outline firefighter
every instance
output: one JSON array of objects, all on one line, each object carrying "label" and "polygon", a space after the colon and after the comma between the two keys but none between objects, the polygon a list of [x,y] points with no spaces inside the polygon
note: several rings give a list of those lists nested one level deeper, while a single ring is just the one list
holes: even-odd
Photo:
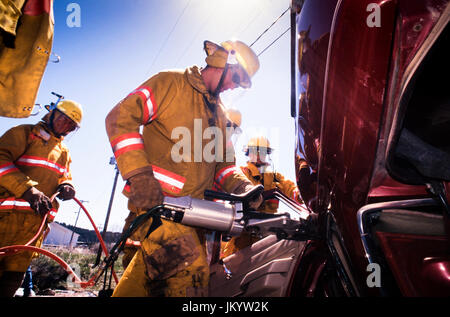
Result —
[{"label": "firefighter", "polygon": [[[226,41],[220,45],[205,40],[206,67],[191,66],[185,70],[164,71],[152,76],[114,107],[106,117],[106,128],[121,175],[127,182],[123,193],[130,199],[128,205],[131,212],[140,214],[162,203],[164,196],[189,196],[202,199],[205,189],[211,189],[215,180],[228,192],[243,193],[254,187],[235,165],[234,151],[230,159],[230,149],[226,148],[226,116],[218,94],[228,89],[251,87],[251,79],[260,66],[257,56],[247,45],[239,41]],[[209,279],[209,269],[206,259],[204,231],[163,220],[159,227],[151,218],[136,230],[141,246],[132,259],[115,289],[112,296],[206,296]],[[212,129],[216,132],[214,142],[203,136]],[[261,196],[253,202],[256,207],[263,201]],[[138,131],[144,125],[142,134]]]},{"label": "firefighter", "polygon": [[[277,188],[284,194],[297,202],[302,203],[298,189],[295,183],[285,178],[282,174],[268,170],[270,164],[266,158],[272,153],[273,149],[270,145],[269,140],[265,137],[259,136],[250,139],[247,145],[244,149],[246,155],[248,159],[247,165],[240,168],[246,176],[254,185],[262,184],[265,191]],[[233,238],[223,245],[221,257],[226,257],[250,245],[259,240],[259,239],[243,232],[239,237]],[[276,213],[278,208],[278,199],[267,199],[258,209],[258,211],[268,213]]]},{"label": "firefighter", "polygon": [[[226,141],[231,142],[227,145],[231,147],[234,143],[231,138],[236,135],[241,133],[240,125],[241,125],[242,116],[240,111],[236,109],[231,108],[225,110],[225,115],[227,119],[227,128],[231,129],[231,135],[227,135],[230,139]],[[134,255],[139,248],[140,243],[137,231],[127,238],[123,251],[122,262],[124,269],[128,266]],[[122,233],[126,232],[136,217],[136,212],[130,212],[125,220],[125,224],[123,228]],[[207,242],[212,240],[215,234],[207,234],[206,238]],[[216,188],[217,184],[214,184],[213,188]],[[128,208],[134,208],[129,205]],[[211,245],[209,242],[207,245]],[[206,252],[209,254],[211,252]]]},{"label": "firefighter", "polygon": [[[44,217],[48,212],[48,221],[52,221],[58,208],[58,201],[49,199],[58,192],[57,197],[63,200],[72,199],[75,195],[75,190],[71,182],[71,175],[69,167],[71,160],[68,149],[62,141],[65,136],[79,127],[82,119],[82,108],[78,103],[68,100],[62,100],[35,125],[20,125],[10,129],[0,138],[0,247],[25,244],[36,234]],[[33,256],[32,252],[19,252],[14,254],[0,255],[0,296],[12,296],[20,285]],[[42,244],[43,238],[42,234],[33,245],[38,247]]]}]

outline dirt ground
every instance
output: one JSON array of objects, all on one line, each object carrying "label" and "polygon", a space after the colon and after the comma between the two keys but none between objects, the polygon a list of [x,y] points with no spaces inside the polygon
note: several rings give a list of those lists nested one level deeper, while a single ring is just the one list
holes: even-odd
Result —
[{"label": "dirt ground", "polygon": [[[47,290],[42,292],[38,294],[33,293],[31,297],[98,297],[98,291],[92,290],[87,290],[79,289],[81,290],[74,289],[76,290]],[[15,297],[22,297],[23,295],[23,290],[21,287],[16,293]]]},{"label": "dirt ground", "polygon": [[79,290],[81,291],[73,290],[55,290],[55,295],[36,295],[39,297],[98,297],[98,293],[97,291],[93,291]]}]

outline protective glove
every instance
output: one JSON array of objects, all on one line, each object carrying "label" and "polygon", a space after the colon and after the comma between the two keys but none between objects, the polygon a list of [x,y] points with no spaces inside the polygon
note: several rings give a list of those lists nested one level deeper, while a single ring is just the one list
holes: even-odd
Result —
[{"label": "protective glove", "polygon": [[145,173],[138,174],[129,178],[130,186],[130,191],[129,198],[131,203],[135,206],[139,208],[148,209],[163,203],[164,198],[161,186],[154,176],[152,172],[147,172]]},{"label": "protective glove", "polygon": [[[240,185],[234,190],[234,194],[235,194],[239,195],[247,192],[254,188],[255,186],[250,184],[244,183]],[[257,210],[263,202],[263,197],[260,193],[256,198],[249,202],[249,207],[255,210]]]},{"label": "protective glove", "polygon": [[75,194],[76,192],[72,185],[68,184],[62,184],[58,186],[57,191],[59,191],[59,194],[56,196],[60,199],[64,200],[69,200],[75,197]]},{"label": "protective glove", "polygon": [[33,210],[39,215],[44,216],[52,207],[52,203],[50,199],[43,193],[34,187],[32,187],[26,191],[22,196],[21,198],[27,201],[30,205]]}]

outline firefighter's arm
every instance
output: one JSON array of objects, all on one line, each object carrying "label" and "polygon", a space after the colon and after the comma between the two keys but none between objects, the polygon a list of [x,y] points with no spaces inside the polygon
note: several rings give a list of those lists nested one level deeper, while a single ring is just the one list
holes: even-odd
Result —
[{"label": "firefighter's arm", "polygon": [[69,200],[75,197],[76,192],[74,186],[72,182],[72,177],[70,167],[71,161],[72,161],[68,152],[68,150],[66,153],[67,157],[65,167],[66,172],[65,172],[59,180],[59,185],[57,189],[59,193],[57,197],[63,200]]},{"label": "firefighter's arm", "polygon": [[290,198],[300,203],[303,203],[302,198],[301,200],[300,194],[298,188],[295,183],[287,179],[282,175],[280,173],[276,173],[275,177],[276,179],[276,184],[277,188],[279,188],[281,192]]},{"label": "firefighter's arm", "polygon": [[138,94],[130,94],[112,109],[106,117],[106,129],[117,164],[122,176],[126,180],[133,176],[151,169],[151,167],[144,150],[144,144],[142,136],[139,131],[140,127],[143,123],[143,100]]},{"label": "firefighter's arm", "polygon": [[172,90],[177,89],[167,74],[160,74],[154,76],[145,82],[133,91],[110,111],[106,118],[106,129],[116,160],[121,175],[126,180],[136,175],[143,173],[152,172],[152,168],[145,151],[143,138],[140,132],[140,127],[149,124],[160,117],[168,106],[173,95]]},{"label": "firefighter's arm", "polygon": [[224,152],[225,154],[222,161],[217,162],[215,169],[214,186],[220,191],[231,193],[236,193],[247,184],[251,185],[251,183],[248,179],[242,172],[240,168],[236,166],[236,161],[234,147],[229,136],[227,134],[224,144]]},{"label": "firefighter's arm", "polygon": [[[130,185],[130,190],[127,196],[136,207],[143,208],[150,208],[160,203],[163,199],[162,190],[156,179],[154,177],[152,168],[145,151],[143,138],[139,131],[141,126],[148,120],[148,115],[144,112],[143,107],[147,107],[147,103],[152,101],[146,99],[139,93],[133,92],[112,109],[106,118],[106,128],[118,168],[122,176]],[[149,192],[153,195],[151,198]]]},{"label": "firefighter's arm", "polygon": [[24,193],[32,187],[38,184],[38,183],[32,180],[18,169],[14,163],[27,149],[29,132],[24,126],[19,126],[11,129],[4,134],[0,139],[0,185],[6,189],[17,198],[21,197]]},{"label": "firefighter's arm", "polygon": [[250,186],[252,184],[242,171],[241,168],[236,166],[235,151],[229,135],[227,133],[224,148],[225,153],[223,161],[216,164],[215,173],[214,186],[220,191],[231,193],[235,193],[240,194],[247,185]]},{"label": "firefighter's arm", "polygon": [[251,182],[248,179],[242,172],[240,168],[236,166],[234,162],[230,163],[223,163],[217,164],[214,182],[216,187],[220,190],[226,192],[239,194],[243,192],[246,186],[253,186]]},{"label": "firefighter's arm", "polygon": [[64,155],[63,153],[64,159],[62,165],[64,165],[65,173],[59,178],[58,183],[60,185],[67,184],[73,186],[72,180],[72,176],[70,166],[72,162],[71,155],[70,157],[69,150],[63,144],[64,148]]},{"label": "firefighter's arm", "polygon": [[[216,165],[216,172],[214,182],[215,188],[221,191],[237,194],[241,194],[248,191],[254,187],[254,186],[246,176],[245,176],[240,168],[236,166],[234,161],[232,162],[228,162],[220,163]],[[263,198],[261,194],[257,199],[250,203],[250,208],[256,209],[263,203]]]},{"label": "firefighter's arm", "polygon": [[175,94],[177,87],[171,77],[164,73],[160,73],[145,82],[131,93],[117,105],[113,108],[106,118],[106,129],[116,160],[118,168],[123,178],[129,182],[130,186],[128,197],[135,206],[141,208],[150,208],[161,203],[163,199],[163,195],[161,186],[154,176],[152,166],[148,159],[145,149],[144,141],[140,131],[140,127],[151,123],[159,118],[171,104],[171,100]]}]

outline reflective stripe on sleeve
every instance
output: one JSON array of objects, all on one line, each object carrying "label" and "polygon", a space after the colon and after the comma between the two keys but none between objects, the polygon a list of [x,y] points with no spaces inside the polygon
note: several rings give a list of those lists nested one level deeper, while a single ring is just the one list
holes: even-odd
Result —
[{"label": "reflective stripe on sleeve", "polygon": [[13,164],[12,163],[8,163],[1,166],[0,167],[0,177],[12,172],[17,171],[18,171],[17,167]]},{"label": "reflective stripe on sleeve", "polygon": [[[0,213],[1,211],[10,210],[17,210],[33,212],[34,214],[34,210],[33,210],[28,202],[22,199],[17,199],[13,197],[5,199],[0,199]],[[49,210],[48,219],[49,221],[53,221],[56,216],[57,212],[57,209],[53,208]]]},{"label": "reflective stripe on sleeve", "polygon": [[129,94],[130,95],[138,95],[142,98],[143,102],[143,119],[142,124],[147,124],[154,120],[156,116],[156,112],[157,108],[156,103],[154,99],[154,95],[152,90],[148,87],[143,86],[138,88]]},{"label": "reflective stripe on sleeve", "polygon": [[[162,188],[174,193],[179,194],[183,188],[186,178],[174,173],[154,165],[152,165],[153,172],[154,176],[159,182]],[[130,185],[127,181],[123,189],[127,194],[130,193]],[[164,192],[163,193],[164,196],[172,196]]]},{"label": "reflective stripe on sleeve", "polygon": [[238,172],[238,170],[236,166],[235,165],[231,165],[222,169],[216,174],[215,181],[216,182],[220,185],[224,185],[223,184],[228,177],[232,175],[236,172]]},{"label": "reflective stripe on sleeve", "polygon": [[122,154],[131,150],[144,149],[144,143],[142,137],[139,133],[128,133],[120,136],[113,140],[111,143],[112,148],[116,159]]},{"label": "reflective stripe on sleeve", "polygon": [[186,178],[174,173],[154,165],[152,165],[153,171],[155,177],[160,183],[163,189],[166,189],[170,191],[175,193],[179,193],[183,189]]},{"label": "reflective stripe on sleeve", "polygon": [[46,168],[56,172],[59,174],[64,175],[62,174],[67,174],[67,172],[66,168],[62,167],[62,166],[54,162],[52,162],[44,158],[37,157],[31,156],[21,156],[16,162],[17,165],[33,166]]},{"label": "reflective stripe on sleeve", "polygon": [[12,210],[10,209],[19,210],[24,210],[33,211],[33,210],[28,202],[24,200],[20,199],[15,199],[13,196],[12,198],[2,199],[0,199],[0,210]]}]

